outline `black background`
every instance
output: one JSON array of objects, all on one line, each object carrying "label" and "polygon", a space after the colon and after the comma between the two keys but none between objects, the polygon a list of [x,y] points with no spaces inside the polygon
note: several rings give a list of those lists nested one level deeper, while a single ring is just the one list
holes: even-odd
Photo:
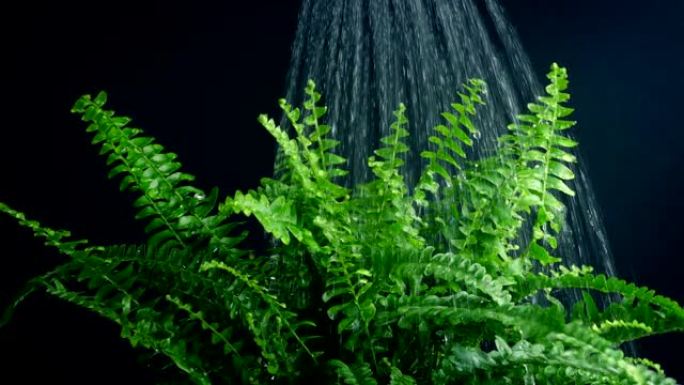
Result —
[{"label": "black background", "polygon": [[[276,114],[276,100],[283,94],[299,4],[296,0],[199,2],[119,0],[115,1],[24,2],[0,5],[0,126],[0,199],[53,227],[71,229],[75,235],[100,244],[142,240],[142,227],[132,219],[131,195],[117,193],[117,183],[107,180],[105,163],[90,144],[82,123],[68,111],[80,94],[108,90],[111,107],[124,114],[180,156],[188,172],[196,175],[202,188],[217,185],[227,193],[256,186],[260,177],[271,174],[275,144],[255,120],[258,113]],[[684,130],[681,114],[684,104],[684,1],[503,0],[539,75],[543,75],[552,60],[568,67],[581,147],[601,207],[620,275],[684,302],[680,241],[684,227],[684,175]],[[23,304],[12,323],[0,331],[0,383],[25,384],[47,377],[54,383],[86,384],[153,383],[155,372],[138,365],[127,342],[119,340],[117,328],[96,316],[38,294]],[[4,307],[27,279],[56,265],[63,258],[47,250],[4,217],[0,219],[0,307]],[[641,346],[641,354],[660,362],[671,375],[683,382],[682,334],[647,339]]]}]

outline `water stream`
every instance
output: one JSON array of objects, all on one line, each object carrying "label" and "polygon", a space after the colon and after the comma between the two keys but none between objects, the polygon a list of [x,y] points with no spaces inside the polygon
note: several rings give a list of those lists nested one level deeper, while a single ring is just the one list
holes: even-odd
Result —
[{"label": "water stream", "polygon": [[[296,104],[302,103],[304,86],[308,78],[315,80],[329,110],[328,122],[332,127],[335,138],[341,141],[341,154],[349,160],[349,185],[368,180],[367,158],[377,146],[379,138],[388,134],[393,112],[401,101],[407,105],[411,151],[406,160],[405,175],[410,184],[414,184],[425,163],[418,155],[427,145],[434,126],[440,122],[440,113],[449,109],[449,103],[456,100],[459,86],[470,78],[481,78],[488,83],[487,107],[480,109],[477,122],[482,134],[473,150],[475,157],[491,154],[496,147],[497,138],[527,103],[542,93],[542,88],[516,33],[498,0],[303,0],[288,78],[287,100]],[[564,200],[568,208],[567,224],[560,237],[558,254],[568,264],[588,264],[610,275],[614,274],[613,260],[589,179],[580,159],[576,172],[577,177],[570,185],[577,193],[575,198]]]}]

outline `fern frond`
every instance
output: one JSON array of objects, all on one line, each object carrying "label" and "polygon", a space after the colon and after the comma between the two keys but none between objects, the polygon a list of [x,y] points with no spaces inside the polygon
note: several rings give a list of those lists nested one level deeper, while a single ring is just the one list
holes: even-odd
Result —
[{"label": "fern frond", "polygon": [[506,268],[520,268],[523,261],[515,261],[511,259],[518,247],[514,242],[524,221],[523,213],[510,208],[517,197],[517,188],[515,184],[515,173],[500,157],[490,157],[474,162],[458,179],[458,184],[454,190],[460,201],[454,204],[452,225],[443,227],[442,231],[456,252],[481,264],[494,275]]},{"label": "fern frond", "polygon": [[415,379],[409,375],[404,374],[398,367],[391,366],[390,381],[389,385],[416,385],[417,383]]},{"label": "fern frond", "polygon": [[429,261],[423,261],[411,263],[405,263],[397,266],[393,274],[396,277],[400,277],[411,282],[416,286],[421,286],[421,281],[434,276],[434,283],[424,286],[427,294],[450,292],[456,287],[456,291],[466,291],[470,293],[482,293],[499,305],[504,305],[511,302],[511,295],[504,287],[508,282],[500,278],[496,279],[489,275],[484,267],[465,258],[460,257],[451,253],[444,253],[432,256]]},{"label": "fern frond", "polygon": [[[275,139],[283,155],[282,178],[278,181],[266,178],[262,182],[262,186],[255,191],[250,191],[245,194],[237,193],[234,198],[227,198],[220,211],[239,212],[248,215],[253,214],[260,220],[267,220],[267,231],[286,244],[290,242],[290,235],[298,240],[314,254],[318,254],[324,245],[314,239],[313,230],[320,226],[315,222],[323,213],[327,217],[334,217],[337,206],[349,198],[347,189],[334,182],[334,178],[344,175],[346,171],[339,167],[347,161],[333,152],[338,143],[329,138],[330,128],[319,120],[325,115],[325,108],[317,105],[321,97],[315,88],[315,84],[311,80],[307,86],[306,92],[309,97],[304,103],[304,110],[308,113],[302,122],[302,111],[298,108],[294,108],[284,100],[280,100],[280,106],[295,131],[296,138],[291,138],[286,131],[265,115],[259,116],[259,121]],[[286,196],[280,195],[287,190]]]},{"label": "fern frond", "polygon": [[262,356],[268,363],[267,368],[270,374],[279,375],[286,373],[294,373],[294,364],[296,360],[289,342],[287,336],[291,337],[315,362],[316,356],[307,346],[297,332],[297,328],[309,324],[305,322],[297,322],[294,313],[288,311],[283,303],[279,302],[278,298],[271,294],[260,284],[239,271],[219,261],[210,261],[202,264],[200,271],[220,270],[229,274],[242,284],[243,288],[240,295],[248,297],[247,301],[249,305],[242,316],[254,338],[255,343],[260,347]]},{"label": "fern frond", "polygon": [[294,108],[282,98],[279,102],[280,107],[294,129],[296,135],[295,139],[291,139],[287,133],[264,115],[259,116],[259,121],[274,137],[282,149],[288,163],[286,175],[295,175],[304,187],[315,187],[319,193],[327,194],[336,199],[342,198],[348,193],[347,189],[334,182],[334,178],[346,175],[347,171],[339,166],[346,163],[346,159],[334,153],[333,150],[338,146],[339,142],[328,137],[331,129],[328,125],[324,124],[319,120],[326,114],[326,108],[316,105],[322,96],[316,91],[314,82],[310,80],[305,90],[308,98],[304,103],[304,110],[308,113],[302,118],[302,111],[298,108]]},{"label": "fern frond", "polygon": [[328,363],[335,368],[338,375],[345,385],[377,385],[377,382],[373,375],[370,365],[364,362],[360,362],[350,366],[340,360],[332,360]]},{"label": "fern frond", "polygon": [[574,196],[574,191],[564,182],[574,178],[574,172],[567,166],[577,160],[564,149],[575,147],[578,144],[563,132],[573,126],[576,122],[565,120],[574,110],[563,105],[570,97],[565,91],[568,85],[567,70],[554,63],[548,75],[550,83],[546,88],[547,95],[538,98],[540,103],[531,103],[527,105],[531,114],[518,116],[519,123],[510,124],[509,128],[513,134],[502,138],[502,142],[515,146],[513,152],[518,154],[522,168],[518,170],[517,181],[520,187],[522,206],[527,210],[531,207],[535,207],[537,211],[532,231],[532,239],[525,254],[543,264],[559,263],[560,259],[551,256],[543,245],[556,249],[557,241],[551,230],[559,233],[563,220],[565,207],[552,191],[557,191],[565,195]]},{"label": "fern frond", "polygon": [[[448,187],[454,185],[452,169],[460,170],[464,167],[458,158],[467,158],[463,146],[472,146],[473,142],[469,135],[477,135],[478,131],[469,117],[476,115],[476,105],[485,105],[482,95],[487,92],[484,81],[477,79],[471,79],[464,87],[468,94],[458,93],[462,103],[452,103],[451,106],[455,113],[445,111],[442,115],[448,125],[439,125],[435,127],[436,135],[430,137],[429,141],[435,145],[436,150],[426,150],[421,153],[421,157],[427,159],[428,163],[416,189],[430,192],[434,192],[435,175],[440,175]],[[419,201],[422,201],[423,195],[419,193]]]},{"label": "fern frond", "polygon": [[435,150],[429,149],[422,152],[420,156],[427,160],[427,164],[419,179],[413,194],[415,204],[424,210],[428,219],[425,223],[423,231],[427,234],[431,234],[432,241],[437,242],[439,238],[434,235],[439,234],[448,245],[457,242],[456,238],[459,227],[456,223],[459,217],[468,214],[456,209],[459,199],[463,198],[461,190],[466,154],[464,147],[471,147],[474,143],[472,137],[480,134],[471,119],[476,113],[476,106],[485,104],[482,97],[486,92],[486,85],[482,80],[472,79],[463,87],[467,93],[459,93],[461,103],[451,103],[453,112],[446,112],[442,114],[447,124],[435,126],[435,134],[428,139]]},{"label": "fern frond", "polygon": [[[91,254],[99,253],[104,249],[100,246],[85,247],[89,243],[86,239],[77,240],[73,240],[70,231],[58,229],[53,229],[42,225],[39,221],[28,218],[23,212],[13,209],[4,203],[0,202],[0,212],[12,217],[19,225],[32,231],[34,237],[43,239],[46,246],[55,248],[60,253],[72,258],[81,259]],[[18,293],[8,307],[4,309],[0,321],[0,327],[8,323],[11,319],[14,312],[24,300],[42,286],[40,279],[33,279],[28,282],[20,293]]]},{"label": "fern frond", "polygon": [[136,300],[133,295],[123,288],[116,285],[116,290],[119,294],[119,306],[111,307],[112,303],[106,303],[102,301],[102,296],[88,296],[69,289],[57,278],[48,278],[42,282],[48,293],[61,299],[92,311],[118,324],[122,329],[121,336],[129,340],[133,347],[139,345],[165,355],[181,370],[186,373],[193,382],[200,385],[211,385],[208,374],[202,365],[200,357],[186,348],[187,340],[178,337],[184,335],[173,313],[167,314],[160,312],[152,307],[142,306]]},{"label": "fern frond", "polygon": [[[518,296],[527,297],[541,290],[556,289],[576,289],[593,290],[601,293],[618,295],[622,297],[621,301],[612,304],[601,313],[597,309],[592,311],[584,318],[586,322],[595,323],[606,321],[629,322],[637,322],[651,329],[648,333],[642,328],[643,333],[635,337],[674,331],[684,331],[684,309],[676,302],[669,298],[655,294],[653,290],[635,285],[614,277],[607,277],[601,274],[594,275],[589,268],[581,269],[576,267],[568,268],[561,267],[550,275],[540,273],[527,275],[519,280],[514,290]],[[586,304],[589,299],[586,297],[582,304]]]},{"label": "fern frond", "polygon": [[382,146],[376,150],[374,156],[369,157],[368,164],[375,178],[368,182],[357,186],[354,198],[350,203],[350,215],[353,219],[355,242],[362,245],[373,245],[373,247],[363,250],[362,253],[369,256],[378,275],[384,276],[391,271],[393,265],[401,261],[404,255],[414,253],[424,247],[425,241],[420,234],[420,225],[422,221],[414,206],[413,198],[408,195],[408,188],[401,169],[404,162],[403,158],[410,149],[404,141],[409,134],[405,127],[408,123],[405,106],[401,104],[393,113],[395,118],[390,127],[390,134],[380,139]]},{"label": "fern frond", "polygon": [[128,127],[129,117],[115,116],[114,112],[102,109],[108,96],[102,91],[93,99],[88,95],[81,97],[72,108],[72,112],[81,114],[83,121],[91,123],[85,131],[94,133],[93,144],[101,144],[101,155],[108,155],[107,162],[112,168],[108,175],[110,178],[123,174],[119,189],[141,193],[139,197],[133,204],[138,210],[136,219],[145,219],[149,221],[144,230],[150,235],[148,243],[151,249],[178,248],[185,248],[201,240],[208,242],[209,247],[218,249],[224,256],[233,257],[245,254],[235,247],[244,236],[228,236],[234,225],[227,222],[227,218],[221,214],[209,215],[215,208],[218,190],[214,188],[209,195],[188,183],[194,180],[194,176],[180,171],[181,165],[176,159],[178,155],[166,151],[162,145],[155,143],[154,138],[142,135],[142,130]]},{"label": "fern frond", "polygon": [[435,382],[442,383],[446,380],[459,379],[464,382],[473,381],[491,381],[497,383],[525,383],[529,380],[540,383],[567,384],[589,383],[596,384],[647,384],[674,385],[674,381],[642,365],[632,363],[624,359],[620,351],[596,349],[590,345],[582,344],[568,336],[556,335],[551,339],[557,339],[557,343],[541,344],[521,340],[511,347],[501,338],[496,339],[497,350],[485,352],[478,348],[454,345],[442,361],[440,370],[435,373]]},{"label": "fern frond", "polygon": [[630,341],[653,334],[653,330],[650,326],[638,321],[608,320],[592,326],[593,330],[607,340],[620,344],[624,342]]},{"label": "fern frond", "polygon": [[199,311],[194,311],[191,305],[183,302],[178,298],[167,295],[165,298],[170,302],[177,306],[180,309],[184,311],[193,319],[199,322],[204,330],[209,330],[212,334],[212,342],[224,345],[224,354],[232,353],[239,356],[240,354],[235,346],[231,342],[226,334],[231,332],[228,328],[227,332],[219,330],[221,326],[216,323],[212,323],[206,320],[205,316]]},{"label": "fern frond", "polygon": [[228,197],[219,210],[223,212],[234,213],[241,213],[247,216],[254,215],[256,219],[260,222],[266,232],[270,234],[287,246],[293,237],[313,251],[317,251],[321,249],[310,230],[298,223],[297,216],[293,202],[282,196],[276,197],[273,201],[269,201],[269,196],[263,193],[259,193],[255,191],[249,191],[245,194],[238,191],[233,198]]},{"label": "fern frond", "polygon": [[[339,144],[339,141],[332,139],[328,137],[331,130],[330,126],[319,121],[327,113],[327,107],[317,105],[321,98],[321,94],[317,92],[314,80],[309,80],[305,89],[305,93],[310,98],[304,102],[303,108],[310,113],[304,119],[304,124],[312,128],[311,132],[308,136],[308,140],[312,143],[312,150],[317,154],[318,160],[311,163],[320,163],[321,171],[323,172],[324,180],[328,177],[336,178],[346,175],[347,171],[338,167],[346,163],[346,159],[332,152]],[[284,111],[292,123],[295,124],[297,119],[289,114],[286,107]],[[298,136],[303,139],[303,134]]]},{"label": "fern frond", "polygon": [[[388,181],[395,175],[399,175],[398,171],[404,163],[401,156],[409,151],[408,146],[404,143],[403,138],[408,137],[409,134],[405,127],[408,123],[406,115],[406,108],[404,104],[400,104],[399,108],[394,112],[395,120],[390,126],[391,132],[387,137],[381,138],[380,142],[385,145],[373,151],[377,157],[381,159],[377,161],[374,155],[369,161],[369,165],[376,176],[383,181]],[[401,187],[405,189],[405,184],[402,180]]]},{"label": "fern frond", "polygon": [[36,238],[42,238],[46,246],[53,247],[63,254],[72,257],[93,252],[100,251],[102,247],[85,247],[88,243],[86,239],[80,240],[70,240],[71,236],[71,232],[67,230],[58,230],[43,226],[37,220],[28,219],[25,213],[13,209],[4,203],[0,202],[0,212],[1,212],[15,219],[20,226],[30,229]]}]

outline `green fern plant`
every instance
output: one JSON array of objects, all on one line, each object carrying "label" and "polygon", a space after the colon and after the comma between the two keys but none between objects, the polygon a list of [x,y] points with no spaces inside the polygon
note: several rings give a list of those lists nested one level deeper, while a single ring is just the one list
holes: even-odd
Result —
[{"label": "green fern plant", "polygon": [[[623,355],[621,344],[650,335],[684,331],[684,310],[674,301],[613,277],[594,274],[590,267],[564,266],[554,254],[565,211],[561,196],[575,194],[565,182],[574,178],[570,166],[577,159],[567,150],[577,144],[565,134],[574,124],[569,118],[566,69],[553,64],[545,94],[502,135],[497,153],[485,158],[468,159],[466,148],[473,145],[477,131],[472,118],[485,103],[486,84],[478,79],[469,81],[430,139],[431,147],[421,154],[428,163],[416,186],[410,189],[402,175],[410,110],[400,104],[388,135],[367,162],[374,178],[350,189],[340,184],[346,160],[334,152],[338,143],[329,137],[330,127],[324,123],[326,110],[312,80],[306,86],[307,101],[299,108],[280,100],[280,106],[292,130],[282,128],[266,115],[258,118],[283,151],[278,178],[264,178],[256,189],[227,196],[219,205],[217,188],[207,193],[191,184],[194,178],[181,170],[177,156],[129,124],[130,120],[104,108],[106,93],[80,98],[72,111],[81,115],[111,168],[110,177],[119,177],[121,189],[136,194],[137,219],[145,221],[148,240],[144,245],[91,245],[63,230],[50,229],[1,202],[0,209],[70,259],[65,263],[31,281],[6,312],[8,316],[31,291],[40,290],[99,314],[120,326],[123,339],[172,363],[164,368],[177,383],[213,384],[232,383],[297,383],[314,378],[320,383],[357,385],[470,384],[674,384],[653,361]],[[240,243],[246,234],[237,230],[242,216],[254,216],[272,240],[264,252],[247,251]],[[583,298],[568,308],[557,298],[566,290],[582,290]],[[598,293],[612,294],[617,300],[604,307],[592,299]]]}]

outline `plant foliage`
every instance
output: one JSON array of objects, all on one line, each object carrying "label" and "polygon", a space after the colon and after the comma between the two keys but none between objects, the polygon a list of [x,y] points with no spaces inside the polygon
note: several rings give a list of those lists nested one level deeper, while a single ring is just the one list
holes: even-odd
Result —
[{"label": "plant foliage", "polygon": [[[109,176],[119,178],[121,189],[136,194],[136,218],[146,222],[147,245],[90,246],[85,240],[74,240],[68,231],[50,229],[2,203],[0,209],[70,260],[31,281],[9,310],[17,306],[28,292],[39,289],[99,314],[121,326],[121,336],[143,352],[165,357],[168,377],[179,383],[299,383],[315,378],[317,382],[354,385],[473,384],[675,384],[652,361],[624,356],[620,345],[644,336],[684,330],[684,310],[676,302],[616,278],[594,274],[590,267],[564,266],[554,253],[564,221],[563,197],[575,195],[566,182],[573,179],[571,148],[577,145],[566,133],[572,126],[566,69],[552,65],[546,92],[509,126],[494,156],[468,160],[468,150],[478,134],[472,118],[485,102],[486,85],[480,80],[469,81],[430,139],[431,146],[422,153],[427,165],[416,186],[408,187],[402,175],[409,110],[400,104],[388,134],[367,162],[374,179],[349,189],[341,184],[346,160],[335,153],[338,142],[330,138],[331,127],[325,124],[326,111],[311,80],[305,89],[308,98],[301,108],[279,101],[291,130],[278,126],[273,119],[260,115],[259,120],[282,150],[281,174],[276,178],[264,178],[256,189],[232,194],[217,205],[218,189],[207,193],[192,185],[193,177],[181,171],[177,156],[104,107],[106,94],[78,99],[72,111],[81,115],[111,169]],[[253,216],[273,240],[265,252],[248,253],[240,243],[246,234],[234,231],[243,216]],[[563,291],[580,289],[584,297],[570,307],[558,300]],[[593,296],[608,292],[617,299],[606,306],[598,306]]]}]

